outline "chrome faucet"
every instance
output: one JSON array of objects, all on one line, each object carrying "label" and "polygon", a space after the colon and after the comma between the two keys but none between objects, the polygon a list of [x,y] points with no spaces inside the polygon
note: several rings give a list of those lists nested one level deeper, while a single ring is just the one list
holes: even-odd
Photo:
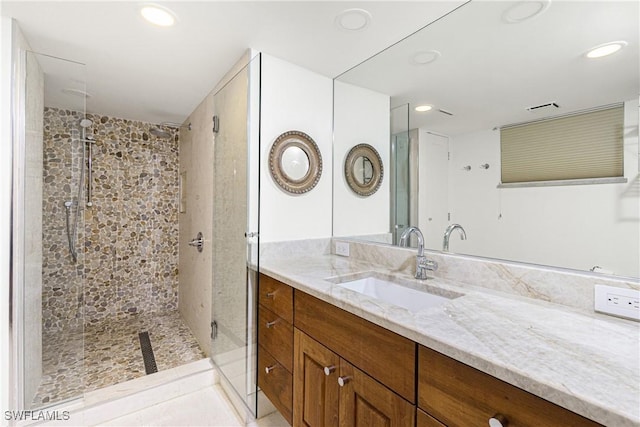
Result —
[{"label": "chrome faucet", "polygon": [[425,280],[428,278],[427,271],[437,271],[438,265],[435,261],[427,260],[426,256],[424,256],[424,238],[422,232],[416,227],[411,226],[404,230],[400,239],[400,247],[406,247],[410,236],[413,232],[416,234],[418,242],[418,252],[416,258],[416,270],[415,277],[416,279]]},{"label": "chrome faucet", "polygon": [[460,230],[460,234],[461,240],[466,240],[466,233],[463,227],[459,224],[452,224],[447,227],[447,228],[444,235],[443,244],[443,251],[449,251],[449,241],[451,233],[456,229]]}]

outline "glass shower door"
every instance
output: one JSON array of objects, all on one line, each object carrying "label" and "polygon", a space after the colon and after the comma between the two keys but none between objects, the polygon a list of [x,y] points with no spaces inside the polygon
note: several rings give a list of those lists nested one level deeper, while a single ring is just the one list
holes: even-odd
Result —
[{"label": "glass shower door", "polygon": [[255,302],[253,298],[257,277],[258,220],[257,216],[258,196],[258,167],[259,146],[254,131],[257,127],[257,118],[252,117],[251,110],[256,104],[249,100],[256,95],[254,74],[259,67],[259,59],[254,59],[228,82],[214,97],[214,129],[214,176],[213,228],[212,349],[212,359],[227,386],[231,386],[233,392],[255,416],[256,411],[255,348]]},{"label": "glass shower door", "polygon": [[22,174],[16,174],[16,206],[15,229],[22,233],[14,245],[14,259],[25,268],[15,277],[24,284],[16,288],[16,307],[18,322],[17,330],[21,351],[17,368],[20,376],[19,385],[23,409],[38,409],[82,396],[86,380],[83,357],[84,343],[84,226],[86,171],[86,136],[83,124],[86,108],[86,68],[84,64],[34,52],[24,52],[21,77],[22,122],[18,129],[24,129],[23,140],[16,152],[17,164],[23,164]]}]

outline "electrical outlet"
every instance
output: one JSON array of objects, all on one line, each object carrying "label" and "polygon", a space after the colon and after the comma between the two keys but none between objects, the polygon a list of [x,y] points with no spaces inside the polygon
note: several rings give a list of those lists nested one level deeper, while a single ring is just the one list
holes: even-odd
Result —
[{"label": "electrical outlet", "polygon": [[630,319],[640,321],[640,291],[632,289],[615,287],[602,285],[595,285],[595,311],[596,311]]},{"label": "electrical outlet", "polygon": [[339,255],[347,257],[349,256],[349,243],[345,242],[336,241],[335,244],[335,251],[336,255]]}]

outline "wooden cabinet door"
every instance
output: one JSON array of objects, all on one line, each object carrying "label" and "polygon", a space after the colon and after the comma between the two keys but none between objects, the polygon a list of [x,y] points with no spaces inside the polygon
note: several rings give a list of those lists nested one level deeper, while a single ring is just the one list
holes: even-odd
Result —
[{"label": "wooden cabinet door", "polygon": [[415,420],[415,406],[405,400],[363,372],[341,359],[340,364],[340,411],[339,415],[340,427],[413,427]]},{"label": "wooden cabinet door", "polygon": [[294,369],[294,392],[293,396],[294,406],[294,427],[302,426],[317,427],[334,427],[338,426],[339,392],[338,377],[339,357],[331,351],[299,330],[294,328],[294,350],[295,354]]}]

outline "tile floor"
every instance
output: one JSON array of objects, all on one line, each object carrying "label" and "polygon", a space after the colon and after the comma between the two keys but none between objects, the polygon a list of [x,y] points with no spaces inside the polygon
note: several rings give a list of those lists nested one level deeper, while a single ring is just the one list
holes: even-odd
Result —
[{"label": "tile floor", "polygon": [[[230,427],[239,427],[244,426],[235,412],[220,386],[214,385],[170,400],[99,425],[106,426],[120,426],[124,427],[137,426],[195,426]],[[246,427],[290,427],[285,419],[278,413],[273,414],[249,423]]]},{"label": "tile floor", "polygon": [[176,311],[168,313],[135,315],[125,319],[109,320],[94,324],[86,324],[83,332],[80,328],[74,331],[47,335],[43,339],[43,379],[33,402],[32,408],[38,408],[80,396],[86,392],[95,390],[146,375],[138,336],[139,332],[148,331],[159,371],[173,368],[205,357],[197,342]]}]

